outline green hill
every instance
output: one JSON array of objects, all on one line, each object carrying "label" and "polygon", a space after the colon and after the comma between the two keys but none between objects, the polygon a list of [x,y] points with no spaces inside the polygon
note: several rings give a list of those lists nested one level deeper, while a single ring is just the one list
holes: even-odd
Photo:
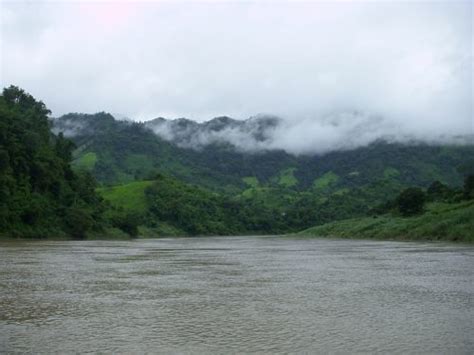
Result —
[{"label": "green hill", "polygon": [[[271,150],[256,152],[242,152],[225,143],[214,142],[195,149],[189,147],[195,139],[196,132],[206,133],[229,129],[243,123],[235,120],[220,118],[201,124],[185,119],[170,121],[159,119],[158,124],[169,124],[178,137],[178,141],[167,141],[157,134],[145,123],[134,123],[116,120],[106,112],[93,115],[68,114],[53,121],[54,131],[68,133],[77,146],[74,163],[75,169],[91,171],[102,186],[100,193],[115,206],[131,212],[149,216],[149,207],[145,203],[143,180],[150,180],[158,174],[176,179],[181,183],[195,186],[243,206],[255,215],[255,220],[245,227],[241,226],[233,230],[263,233],[288,233],[329,222],[354,217],[364,217],[372,209],[396,197],[403,188],[411,186],[427,187],[436,179],[450,186],[461,187],[463,179],[462,167],[473,165],[474,145],[429,145],[418,142],[404,144],[379,141],[364,147],[343,151],[335,151],[322,155],[292,155],[280,150]],[[265,129],[273,127],[279,121],[258,121],[258,139],[265,139]],[[188,232],[202,229],[187,226]],[[216,232],[224,230],[216,224]],[[212,232],[206,227],[207,234]]]},{"label": "green hill", "polygon": [[[281,150],[263,150],[259,152],[243,152],[226,143],[212,143],[193,149],[167,141],[152,131],[147,124],[115,120],[109,113],[99,113],[94,115],[78,114],[69,114],[53,120],[54,132],[65,132],[76,144],[75,165],[91,171],[101,184],[111,185],[146,179],[158,172],[213,190],[236,194],[249,187],[247,183],[256,179],[261,187],[269,187],[301,192],[312,190],[328,196],[341,189],[360,188],[381,181],[388,181],[401,186],[419,186],[426,187],[433,181],[438,180],[451,186],[461,186],[463,177],[457,168],[471,162],[474,155],[474,145],[430,145],[418,142],[403,144],[380,141],[356,149],[330,152],[322,155],[293,155]],[[211,123],[218,120],[220,130],[235,126],[236,121],[214,119],[204,126],[214,127]],[[172,127],[185,125],[195,130],[196,123],[189,120],[178,120]],[[192,130],[187,130],[186,139],[193,140]],[[258,128],[264,130],[266,125]]]}]

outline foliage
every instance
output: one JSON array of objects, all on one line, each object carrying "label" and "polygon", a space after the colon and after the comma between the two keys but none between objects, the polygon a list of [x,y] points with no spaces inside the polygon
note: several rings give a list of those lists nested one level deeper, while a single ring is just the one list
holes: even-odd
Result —
[{"label": "foliage", "polygon": [[12,86],[5,89],[0,97],[0,236],[13,237],[43,238],[69,236],[79,239],[85,239],[89,233],[102,230],[107,224],[103,217],[105,206],[101,198],[96,192],[96,183],[92,175],[85,171],[74,172],[71,167],[72,154],[75,145],[61,134],[55,135],[50,132],[49,111],[43,103],[17,87]]},{"label": "foliage", "polygon": [[149,210],[151,214],[160,220],[168,222],[193,235],[220,234],[230,234],[237,233],[243,228],[234,216],[239,211],[233,211],[234,207],[230,201],[227,201],[216,194],[212,193],[200,188],[185,184],[169,177],[158,175],[154,183],[145,189],[145,195],[149,206]]},{"label": "foliage", "polygon": [[247,186],[255,188],[258,187],[259,183],[257,178],[252,176],[247,176],[249,177],[243,177],[242,180]]},{"label": "foliage", "polygon": [[298,184],[298,180],[294,175],[296,168],[290,168],[292,167],[285,169],[280,172],[277,179],[277,184],[283,187],[288,187],[286,188],[292,187]]},{"label": "foliage", "polygon": [[97,162],[97,155],[93,152],[89,152],[85,154],[80,156],[79,158],[74,161],[74,165],[76,168],[85,170],[89,171],[93,171],[94,167]]},{"label": "foliage", "polygon": [[137,237],[139,233],[138,228],[142,221],[141,216],[135,213],[127,212],[120,211],[119,213],[114,213],[110,219],[112,227],[118,228],[132,237]]},{"label": "foliage", "polygon": [[87,231],[91,229],[94,223],[94,220],[91,215],[85,210],[78,208],[69,208],[66,212],[64,218],[64,223],[67,231],[69,235],[76,239],[85,239]]},{"label": "foliage", "polygon": [[152,181],[136,181],[130,183],[116,186],[99,188],[98,190],[99,194],[113,206],[118,208],[122,208],[127,211],[138,214],[144,214],[147,209],[147,204],[145,196],[145,189],[152,184]]},{"label": "foliage", "polygon": [[425,201],[425,195],[423,191],[419,188],[415,187],[411,187],[406,189],[401,192],[397,199],[397,203],[398,209],[401,215],[406,216],[410,216],[418,214],[423,212],[423,208]]},{"label": "foliage", "polygon": [[319,189],[324,189],[334,184],[339,180],[339,176],[331,171],[329,171],[320,177],[315,180],[314,180],[313,184],[314,188]]},{"label": "foliage", "polygon": [[364,238],[410,240],[440,240],[462,242],[474,242],[474,205],[473,201],[458,203],[432,203],[427,206],[427,211],[424,215],[419,215],[409,218],[405,218],[388,215],[357,218],[334,222],[329,223],[302,231],[299,235],[306,236],[335,237],[348,238]]},{"label": "foliage", "polygon": [[462,186],[462,171],[468,171],[474,152],[474,146],[438,146],[419,143],[401,144],[378,141],[368,146],[346,151],[335,151],[322,155],[306,155],[294,156],[283,151],[273,150],[254,153],[237,151],[226,145],[213,144],[198,150],[181,148],[160,138],[143,124],[115,120],[110,114],[102,113],[93,115],[69,114],[54,120],[55,132],[67,131],[78,147],[76,154],[78,161],[84,154],[93,153],[97,155],[97,161],[92,172],[101,184],[112,185],[150,178],[154,173],[159,172],[208,189],[234,195],[249,187],[248,178],[257,178],[260,187],[270,187],[302,192],[310,191],[314,186],[318,192],[330,196],[335,190],[359,188],[384,180],[403,187],[416,186],[426,188],[434,179],[451,186]]},{"label": "foliage", "polygon": [[474,158],[472,158],[472,154],[469,158],[461,162],[457,167],[457,171],[461,174],[465,176],[474,175]]},{"label": "foliage", "polygon": [[464,188],[463,194],[465,199],[470,199],[474,198],[474,175],[469,175],[465,177]]},{"label": "foliage", "polygon": [[384,169],[383,174],[384,178],[386,179],[390,179],[398,177],[400,174],[400,172],[396,169],[392,167],[388,167]]},{"label": "foliage", "polygon": [[426,192],[427,198],[430,201],[449,201],[455,199],[456,195],[456,191],[445,184],[437,180],[432,183],[428,188]]}]

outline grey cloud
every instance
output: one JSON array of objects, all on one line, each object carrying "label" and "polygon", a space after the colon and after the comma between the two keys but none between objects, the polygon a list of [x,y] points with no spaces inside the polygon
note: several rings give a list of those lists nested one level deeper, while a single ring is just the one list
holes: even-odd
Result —
[{"label": "grey cloud", "polygon": [[224,115],[243,119],[263,112],[283,117],[284,121],[264,143],[257,140],[245,140],[237,129],[195,137],[195,143],[225,139],[232,142],[245,142],[247,150],[257,147],[287,148],[297,152],[320,151],[359,144],[381,137],[414,137],[430,141],[439,137],[473,133],[472,94],[472,2],[353,1],[349,2],[178,2],[2,2],[2,64],[0,82],[3,86],[12,84],[19,85],[47,103],[56,116],[69,112],[117,112],[137,120],[146,120],[155,117],[185,117],[201,121]]}]

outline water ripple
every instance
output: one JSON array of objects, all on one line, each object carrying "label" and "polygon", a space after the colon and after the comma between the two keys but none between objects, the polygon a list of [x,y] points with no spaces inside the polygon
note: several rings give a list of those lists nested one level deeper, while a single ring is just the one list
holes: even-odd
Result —
[{"label": "water ripple", "polygon": [[0,242],[0,352],[69,353],[84,352],[153,353],[157,352],[184,353],[372,353],[472,353],[474,328],[474,247],[437,244],[243,237],[229,238],[191,238],[131,241],[44,242]]}]

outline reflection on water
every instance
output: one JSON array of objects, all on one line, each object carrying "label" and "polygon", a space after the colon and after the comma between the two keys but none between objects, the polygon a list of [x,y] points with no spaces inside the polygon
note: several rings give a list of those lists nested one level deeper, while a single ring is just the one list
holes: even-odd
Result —
[{"label": "reflection on water", "polygon": [[474,349],[474,247],[436,244],[248,237],[171,239],[130,241],[40,242],[0,242],[0,352],[207,352],[359,352],[472,353]]}]

